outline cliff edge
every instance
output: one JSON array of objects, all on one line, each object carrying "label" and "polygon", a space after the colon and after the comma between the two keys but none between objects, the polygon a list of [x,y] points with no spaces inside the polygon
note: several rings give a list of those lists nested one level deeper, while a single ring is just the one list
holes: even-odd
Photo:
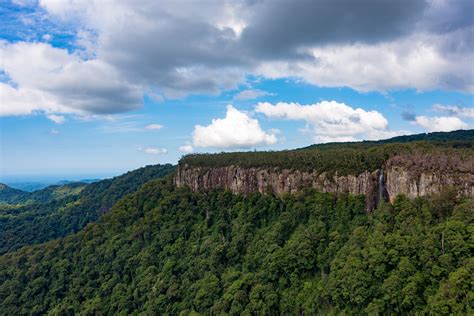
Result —
[{"label": "cliff edge", "polygon": [[[474,196],[474,157],[471,140],[459,148],[459,143],[434,144],[424,143],[359,146],[348,150],[344,147],[321,150],[316,149],[296,151],[255,153],[236,153],[239,159],[233,160],[232,154],[198,155],[181,159],[173,182],[179,187],[187,186],[196,191],[220,188],[229,190],[236,194],[248,194],[254,192],[274,194],[278,196],[287,193],[294,193],[308,187],[323,192],[365,194],[367,211],[372,210],[380,200],[391,201],[400,193],[412,198],[438,193],[445,189],[455,189],[459,195]],[[277,163],[284,160],[285,155],[294,162],[292,166]],[[271,165],[272,155],[276,164]]]}]

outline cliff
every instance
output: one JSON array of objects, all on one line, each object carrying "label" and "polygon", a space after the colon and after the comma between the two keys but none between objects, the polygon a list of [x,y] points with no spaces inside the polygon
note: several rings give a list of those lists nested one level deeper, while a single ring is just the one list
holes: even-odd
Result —
[{"label": "cliff", "polygon": [[218,166],[194,166],[182,161],[179,165],[173,182],[179,187],[188,185],[193,191],[220,188],[228,189],[237,194],[248,194],[253,192],[268,193],[279,195],[298,192],[304,188],[313,188],[318,191],[340,193],[362,194],[366,196],[367,211],[371,211],[381,198],[390,202],[399,194],[404,194],[412,198],[437,193],[446,188],[455,188],[460,195],[474,196],[474,162],[471,156],[464,157],[451,154],[411,153],[394,155],[386,160],[379,168],[356,173],[349,173],[342,174],[336,170],[332,172],[313,170],[303,170],[274,167],[243,167],[238,165]]}]

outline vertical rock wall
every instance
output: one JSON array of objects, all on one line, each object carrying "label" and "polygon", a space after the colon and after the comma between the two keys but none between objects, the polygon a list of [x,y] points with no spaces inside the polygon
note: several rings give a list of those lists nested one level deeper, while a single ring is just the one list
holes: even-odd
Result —
[{"label": "vertical rock wall", "polygon": [[474,196],[474,169],[471,161],[459,161],[451,159],[411,156],[398,156],[388,160],[382,168],[372,171],[366,171],[360,174],[343,174],[312,171],[306,171],[272,168],[243,168],[235,165],[220,167],[195,167],[184,164],[179,165],[174,181],[177,186],[188,186],[194,191],[219,188],[228,189],[237,194],[248,194],[253,192],[270,193],[280,196],[285,193],[294,193],[306,188],[313,188],[318,191],[339,193],[364,194],[366,198],[367,211],[373,209],[380,199],[392,201],[399,194],[404,194],[412,198],[437,193],[447,187],[454,187],[463,195]]}]

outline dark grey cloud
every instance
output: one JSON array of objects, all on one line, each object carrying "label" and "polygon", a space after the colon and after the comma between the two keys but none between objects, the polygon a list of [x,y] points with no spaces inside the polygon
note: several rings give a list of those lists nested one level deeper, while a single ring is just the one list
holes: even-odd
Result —
[{"label": "dark grey cloud", "polygon": [[146,10],[138,10],[139,17],[108,25],[103,30],[107,37],[100,47],[99,56],[114,65],[135,82],[139,82],[158,86],[165,90],[171,90],[193,92],[216,92],[223,88],[227,88],[235,83],[235,79],[242,80],[242,74],[235,72],[235,66],[240,68],[250,65],[250,60],[240,52],[241,48],[233,31],[228,28],[220,29],[205,19],[183,16],[177,12],[167,12],[159,2],[149,2]]},{"label": "dark grey cloud", "polygon": [[412,122],[416,120],[416,114],[412,112],[409,112],[406,111],[402,112],[401,116],[403,120],[407,121]]},{"label": "dark grey cloud", "polygon": [[277,0],[273,1],[263,1],[254,5],[256,12],[242,36],[242,44],[253,53],[266,58],[285,58],[304,55],[297,49],[308,46],[341,43],[351,43],[355,42],[370,43],[390,40],[409,33],[413,30],[414,26],[427,7],[426,1],[422,0],[362,0],[358,1],[348,0],[304,0],[292,1]]},{"label": "dark grey cloud", "polygon": [[432,32],[443,33],[449,33],[461,29],[472,27],[474,24],[474,1],[470,0],[453,0],[449,1],[433,1],[432,4],[426,12],[422,19],[423,27]]}]

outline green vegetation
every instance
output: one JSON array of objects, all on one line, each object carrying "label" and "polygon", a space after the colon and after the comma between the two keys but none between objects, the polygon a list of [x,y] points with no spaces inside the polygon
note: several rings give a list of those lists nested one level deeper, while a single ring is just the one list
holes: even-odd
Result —
[{"label": "green vegetation", "polygon": [[0,184],[0,201],[1,205],[9,204],[12,205],[22,205],[34,203],[42,203],[54,200],[59,200],[71,196],[77,195],[86,187],[86,183],[75,182],[63,185],[52,185],[40,190],[31,192],[27,192],[15,189],[3,184]]},{"label": "green vegetation", "polygon": [[21,200],[25,198],[28,194],[28,192],[26,192],[16,189],[10,187],[2,183],[0,183],[0,205],[5,204],[11,204]]},{"label": "green vegetation", "polygon": [[216,154],[190,154],[181,159],[180,164],[201,167],[219,167],[233,165],[244,167],[255,167],[307,170],[317,170],[321,172],[337,172],[341,174],[358,174],[367,170],[373,171],[381,167],[390,157],[401,154],[414,155],[442,155],[449,156],[454,154],[462,160],[474,160],[474,130],[445,133],[435,133],[396,137],[388,140],[345,143],[335,143],[315,145],[301,149],[282,151],[222,153]]},{"label": "green vegetation", "polygon": [[382,204],[371,214],[364,213],[364,197],[313,192],[309,190],[279,198],[257,194],[244,197],[221,191],[198,193],[173,187],[168,179],[149,182],[136,192],[125,197],[97,222],[90,224],[77,234],[40,245],[26,247],[0,257],[0,315],[44,314],[63,315],[143,314],[147,315],[168,314],[260,314],[466,314],[474,313],[474,260],[473,255],[474,205],[471,199],[460,200],[452,191],[427,199],[410,200],[402,196],[397,197],[393,204]]},{"label": "green vegetation", "polygon": [[420,142],[429,142],[443,147],[448,141],[454,147],[472,147],[472,142],[474,139],[474,129],[470,130],[460,130],[448,132],[437,132],[408,135],[398,136],[383,140],[373,141],[351,142],[347,142],[329,143],[312,145],[303,149],[317,148],[321,149],[326,148],[336,148],[352,146],[368,146],[384,144],[397,143]]},{"label": "green vegetation", "polygon": [[7,187],[0,191],[12,192],[8,200],[6,193],[4,200],[17,204],[11,205],[0,204],[0,254],[18,249],[23,246],[40,243],[79,231],[89,223],[98,219],[100,215],[109,210],[114,203],[127,194],[135,191],[142,185],[151,180],[165,176],[174,170],[174,165],[163,165],[149,166],[132,171],[118,177],[89,184],[79,183],[74,183],[61,186],[52,186],[30,193],[16,190]]}]

